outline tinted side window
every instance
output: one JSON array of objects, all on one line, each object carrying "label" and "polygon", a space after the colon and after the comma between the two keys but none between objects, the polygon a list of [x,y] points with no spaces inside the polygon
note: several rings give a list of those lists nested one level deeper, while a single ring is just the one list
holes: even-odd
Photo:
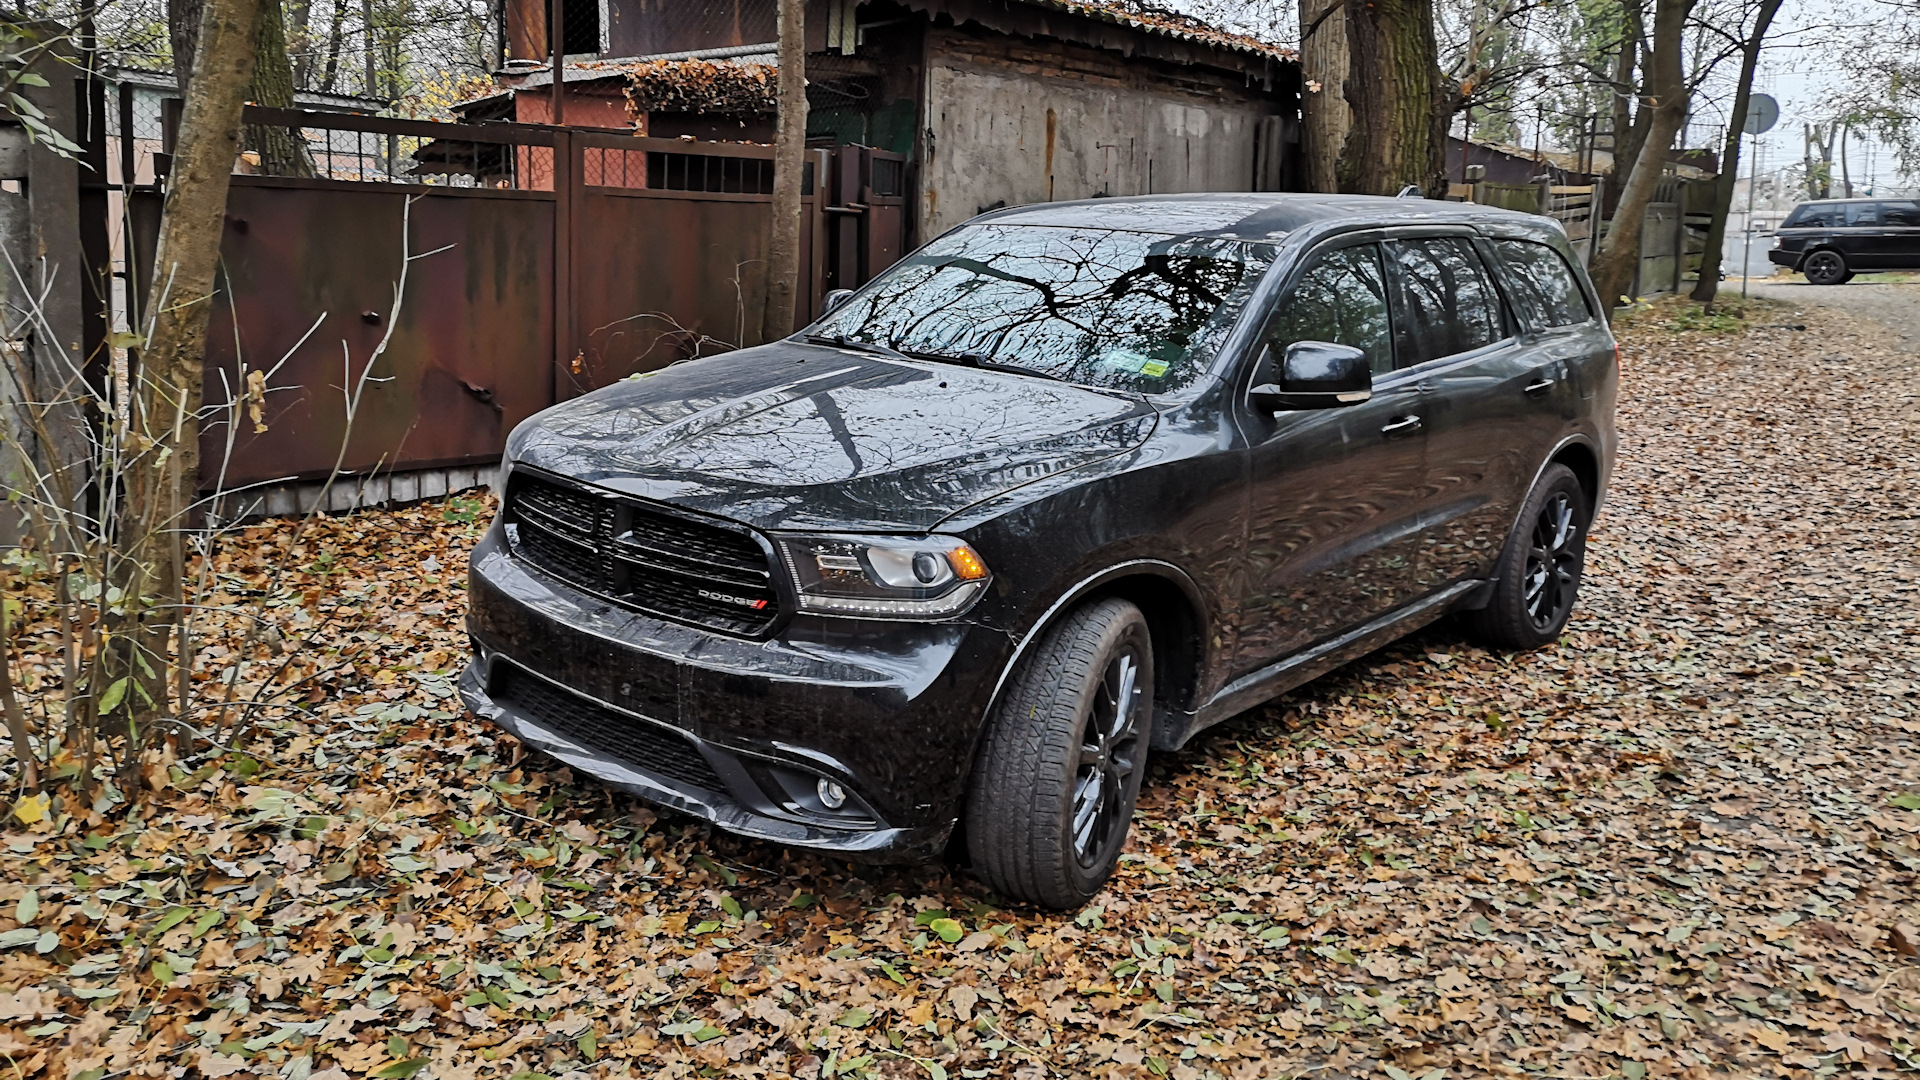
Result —
[{"label": "tinted side window", "polygon": [[1845,205],[1845,225],[1852,227],[1877,227],[1880,223],[1878,205],[1873,203],[1851,203]]},{"label": "tinted side window", "polygon": [[1920,227],[1920,204],[1910,202],[1880,203],[1884,225],[1892,227]]},{"label": "tinted side window", "polygon": [[1386,282],[1377,245],[1365,244],[1322,253],[1304,273],[1279,308],[1269,330],[1269,341],[1277,351],[1298,340],[1326,341],[1358,348],[1367,353],[1373,371],[1378,375],[1394,369]]},{"label": "tinted side window", "polygon": [[1402,305],[1396,327],[1401,344],[1400,357],[1403,367],[1487,346],[1504,336],[1499,297],[1471,245],[1462,238],[1435,238],[1392,242],[1388,246],[1398,264]]},{"label": "tinted side window", "polygon": [[1831,227],[1838,225],[1840,216],[1837,206],[1823,205],[1804,204],[1797,208],[1782,227],[1793,228]]},{"label": "tinted side window", "polygon": [[1529,299],[1544,325],[1551,327],[1568,326],[1588,321],[1591,317],[1590,309],[1573,271],[1559,251],[1545,244],[1518,240],[1494,240],[1493,246],[1500,262],[1508,269],[1510,281]]}]

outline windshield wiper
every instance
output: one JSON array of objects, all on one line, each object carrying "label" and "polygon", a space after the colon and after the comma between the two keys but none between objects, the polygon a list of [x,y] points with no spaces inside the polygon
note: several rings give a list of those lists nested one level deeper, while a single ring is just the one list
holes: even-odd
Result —
[{"label": "windshield wiper", "polygon": [[916,358],[906,353],[881,343],[852,338],[842,334],[809,334],[803,339],[811,343],[831,345],[856,351],[862,351],[900,360],[911,360]]},{"label": "windshield wiper", "polygon": [[803,339],[811,343],[830,345],[857,351],[863,351],[900,360],[917,360],[952,364],[980,369],[1022,374],[1054,381],[1065,381],[1059,376],[1046,371],[1021,365],[994,360],[977,353],[953,354],[915,350],[904,351],[878,342],[852,338],[842,334],[809,334]]},{"label": "windshield wiper", "polygon": [[1022,374],[1054,381],[1064,381],[1061,376],[1039,369],[992,359],[977,353],[951,354],[932,352],[910,351],[911,358],[971,367],[980,369]]}]

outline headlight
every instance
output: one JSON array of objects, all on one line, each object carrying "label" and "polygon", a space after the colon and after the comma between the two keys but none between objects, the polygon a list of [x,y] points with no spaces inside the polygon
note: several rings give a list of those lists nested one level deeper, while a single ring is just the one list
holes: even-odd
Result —
[{"label": "headlight", "polygon": [[776,538],[793,578],[802,610],[825,614],[880,618],[935,619],[956,615],[970,607],[985,588],[991,577],[979,554],[955,537],[899,538],[818,536]]}]

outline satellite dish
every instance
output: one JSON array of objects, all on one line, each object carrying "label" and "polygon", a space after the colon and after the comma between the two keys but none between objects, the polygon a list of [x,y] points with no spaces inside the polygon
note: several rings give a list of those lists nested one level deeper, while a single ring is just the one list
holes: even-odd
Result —
[{"label": "satellite dish", "polygon": [[1779,106],[1775,98],[1765,93],[1756,93],[1751,95],[1742,133],[1753,135],[1761,134],[1773,129],[1779,118]]}]

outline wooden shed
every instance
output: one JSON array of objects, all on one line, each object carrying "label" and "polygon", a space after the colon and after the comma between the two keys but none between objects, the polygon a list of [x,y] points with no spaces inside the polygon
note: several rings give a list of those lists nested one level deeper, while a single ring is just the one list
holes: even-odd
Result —
[{"label": "wooden shed", "polygon": [[[914,238],[927,238],[989,208],[1045,201],[1153,193],[1292,189],[1299,186],[1299,66],[1291,51],[1177,16],[1074,0],[807,0],[809,140],[816,145],[865,145],[906,155]],[[625,126],[644,134],[763,142],[772,139],[776,21],[774,0],[565,0],[564,121],[570,125]],[[502,0],[507,62],[498,77],[500,92],[464,106],[467,117],[543,122],[551,119],[551,69],[546,21],[550,0]]]}]

